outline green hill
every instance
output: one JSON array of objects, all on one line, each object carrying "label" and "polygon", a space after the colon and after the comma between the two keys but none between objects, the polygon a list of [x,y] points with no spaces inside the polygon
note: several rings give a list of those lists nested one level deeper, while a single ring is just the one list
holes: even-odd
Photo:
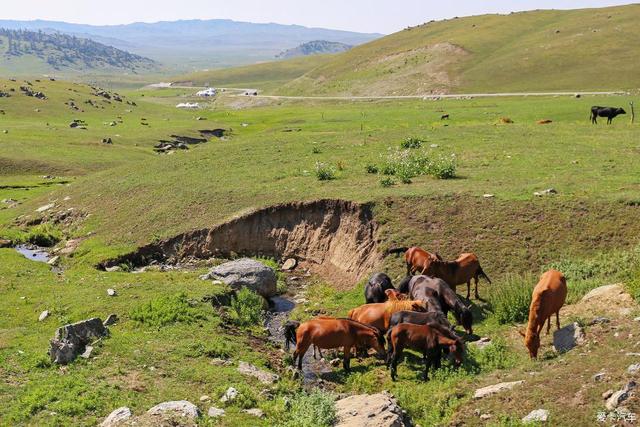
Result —
[{"label": "green hill", "polygon": [[[626,6],[565,11],[546,10],[498,15],[485,15],[426,23],[356,47],[344,53],[332,56],[324,63],[279,88],[276,93],[286,95],[419,95],[433,93],[449,93],[567,90],[635,89],[640,86],[640,34],[635,27],[640,18],[640,4]],[[262,64],[253,71],[270,70],[277,65]],[[224,71],[227,76],[252,70],[246,69]]]},{"label": "green hill", "polygon": [[0,29],[0,72],[22,75],[33,75],[39,73],[72,73],[118,71],[125,71],[135,73],[157,70],[158,64],[150,59],[90,40],[64,34],[17,30]]},{"label": "green hill", "polygon": [[286,50],[277,55],[277,58],[284,59],[322,54],[340,53],[347,51],[354,46],[338,42],[332,42],[324,40],[317,40],[304,43],[294,48]]}]

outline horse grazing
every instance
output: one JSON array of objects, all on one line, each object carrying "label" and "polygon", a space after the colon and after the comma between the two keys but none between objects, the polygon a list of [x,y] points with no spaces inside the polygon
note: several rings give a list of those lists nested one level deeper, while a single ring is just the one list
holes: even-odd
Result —
[{"label": "horse grazing", "polygon": [[382,333],[374,328],[349,319],[323,317],[302,323],[296,330],[296,348],[293,355],[293,364],[298,363],[298,369],[302,370],[302,360],[306,352],[311,345],[315,345],[320,349],[328,349],[343,348],[343,366],[346,372],[350,371],[351,348],[374,348],[380,357],[385,357],[384,338]]},{"label": "horse grazing", "polygon": [[[383,303],[366,304],[349,311],[348,318],[374,327],[383,332],[387,331],[390,319],[393,313],[400,311],[426,311],[427,305],[425,302],[416,300],[398,300],[391,299]],[[390,295],[392,290],[388,290]]]},{"label": "horse grazing", "polygon": [[436,323],[432,323],[423,325],[419,325],[408,323],[401,323],[390,330],[387,334],[387,340],[391,349],[388,361],[391,372],[392,380],[396,381],[397,373],[397,366],[400,359],[405,348],[409,348],[417,351],[422,352],[425,369],[424,372],[424,380],[427,381],[429,369],[433,365],[437,370],[441,363],[441,347],[444,346],[448,347],[449,353],[453,355],[455,361],[455,365],[458,366],[462,363],[464,351],[464,342],[448,328]]},{"label": "horse grazing", "polygon": [[524,338],[525,345],[527,348],[532,359],[536,359],[540,345],[540,339],[539,335],[544,326],[547,321],[547,334],[550,334],[551,321],[551,317],[555,312],[557,329],[560,329],[559,312],[566,300],[567,290],[566,279],[562,273],[556,270],[551,269],[543,274],[533,291],[526,333],[518,331]]},{"label": "horse grazing", "polygon": [[[289,352],[290,348],[290,344],[296,345],[296,333],[297,329],[300,325],[300,322],[292,320],[288,320],[283,326],[284,336],[285,340],[284,345],[286,351]],[[318,356],[323,359],[323,357],[321,350],[314,345],[313,350],[313,358],[317,360]]]},{"label": "horse grazing", "polygon": [[[438,304],[445,316],[450,310],[454,313],[457,323],[463,327],[468,334],[473,335],[473,328],[472,330],[473,317],[470,308],[464,304],[447,283],[441,279],[424,276],[414,276],[409,284],[410,294],[410,298],[417,300],[422,300],[427,302],[430,307],[436,306],[428,303],[434,300],[434,292],[437,297]],[[429,311],[433,311],[429,307]]]},{"label": "horse grazing", "polygon": [[393,314],[390,319],[389,328],[390,329],[402,323],[408,323],[422,325],[436,323],[452,329],[452,327],[447,318],[442,311],[415,312],[411,311],[401,311]]},{"label": "horse grazing", "polygon": [[418,271],[423,274],[427,271],[430,265],[433,261],[437,260],[439,256],[430,253],[418,247],[410,247],[405,253],[405,261],[407,269],[407,276],[411,275]]},{"label": "horse grazing", "polygon": [[367,304],[374,303],[382,303],[387,300],[387,296],[385,295],[385,291],[391,289],[395,289],[392,284],[390,277],[384,273],[375,273],[369,280],[365,287],[365,299]]},{"label": "horse grazing", "polygon": [[406,277],[402,279],[398,285],[397,290],[402,293],[405,294],[409,294],[409,284],[413,276],[409,275],[406,276]]},{"label": "horse grazing", "polygon": [[491,285],[491,280],[484,272],[476,255],[472,253],[463,253],[454,261],[445,261],[436,254],[436,259],[432,261],[424,274],[442,279],[455,289],[458,285],[467,283],[467,293],[466,300],[470,298],[471,279],[474,279],[475,285],[475,298],[479,300],[480,298],[478,291],[478,282],[480,277],[485,278]]}]

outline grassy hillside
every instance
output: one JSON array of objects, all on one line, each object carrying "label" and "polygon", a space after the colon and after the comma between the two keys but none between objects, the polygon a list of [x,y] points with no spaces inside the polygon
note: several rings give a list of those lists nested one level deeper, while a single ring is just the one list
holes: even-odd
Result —
[{"label": "grassy hillside", "polygon": [[640,5],[635,4],[630,6],[564,11],[547,10],[499,15],[487,15],[433,22],[411,28],[355,48],[332,59],[277,90],[277,94],[300,95],[416,95],[447,92],[472,93],[521,91],[629,89],[640,87],[640,75],[638,61],[640,38],[635,24],[640,18]]},{"label": "grassy hillside", "polygon": [[[72,256],[62,256],[61,274],[18,255],[13,248],[0,249],[0,312],[0,376],[7,379],[0,387],[0,425],[96,425],[114,408],[127,405],[137,414],[162,401],[188,399],[202,409],[201,425],[300,425],[298,403],[304,397],[301,384],[286,372],[288,357],[268,341],[260,321],[249,327],[236,325],[202,298],[223,290],[197,278],[206,268],[199,264],[191,270],[105,273],[94,268],[97,262],[178,233],[214,225],[247,210],[292,200],[338,198],[373,203],[374,218],[380,223],[381,246],[422,244],[450,258],[467,249],[477,252],[494,285],[479,290],[490,302],[473,301],[476,334],[491,337],[494,343],[484,352],[471,347],[461,370],[442,369],[427,384],[418,379],[419,360],[411,354],[399,370],[400,380],[393,384],[385,367],[377,360],[353,361],[354,372],[347,376],[339,366],[325,379],[326,390],[341,393],[392,391],[417,425],[478,424],[475,407],[491,412],[497,425],[513,425],[540,401],[541,385],[554,425],[588,425],[603,404],[600,394],[608,388],[618,389],[633,345],[595,326],[589,330],[589,361],[579,349],[560,357],[551,354],[546,336],[542,360],[530,362],[513,326],[523,318],[499,320],[495,292],[527,292],[539,271],[553,264],[570,274],[570,303],[600,284],[621,282],[638,295],[639,175],[637,129],[623,116],[610,125],[592,126],[587,119],[591,104],[628,105],[629,97],[568,97],[364,102],[276,101],[253,108],[233,109],[235,97],[203,101],[200,111],[177,110],[174,104],[194,99],[183,89],[132,91],[119,94],[122,102],[100,96],[97,88],[58,81],[31,81],[31,89],[45,93],[46,100],[27,96],[19,88],[28,82],[2,80],[0,133],[0,238],[24,240],[43,235],[81,241]],[[44,353],[57,326],[112,312],[121,318],[109,337],[97,344],[93,355],[61,369],[51,364]],[[331,281],[314,275],[306,285],[305,301],[297,307],[293,317],[306,319],[318,313],[341,315],[362,301],[362,283],[338,290]],[[455,153],[456,180],[417,175],[402,183],[402,175],[386,176],[382,171],[409,136],[423,140],[411,153],[448,162]],[[226,128],[228,135],[166,155],[154,153],[154,144],[173,135],[200,136],[199,130]],[[524,377],[536,386],[475,403],[471,396],[476,386]],[[247,361],[283,377],[270,387],[237,372],[238,361]],[[579,390],[578,376],[559,381],[567,362],[589,381],[581,401],[559,399]],[[637,309],[614,321],[621,338],[632,330]],[[400,257],[389,257],[381,267],[395,278],[404,270]],[[225,406],[217,400],[232,385],[243,397]],[[592,312],[562,315],[562,323],[591,321]],[[589,377],[605,365],[613,379],[596,384]],[[227,416],[217,421],[205,415],[210,406],[224,407]],[[256,407],[265,411],[265,419],[252,418],[241,410]],[[526,314],[526,295],[512,309],[517,315]],[[332,172],[334,179],[320,181],[317,166]],[[537,197],[532,193],[553,187],[557,196]],[[34,211],[49,202],[56,205],[42,215]],[[73,119],[85,122],[86,129],[68,127]],[[52,311],[46,321],[36,321],[43,310]],[[217,358],[229,359],[230,365],[219,366]],[[552,119],[551,125],[537,125],[540,119]],[[501,124],[501,117],[511,117],[513,124]],[[118,291],[115,297],[107,297],[109,287]],[[628,407],[637,413],[637,398]]]}]

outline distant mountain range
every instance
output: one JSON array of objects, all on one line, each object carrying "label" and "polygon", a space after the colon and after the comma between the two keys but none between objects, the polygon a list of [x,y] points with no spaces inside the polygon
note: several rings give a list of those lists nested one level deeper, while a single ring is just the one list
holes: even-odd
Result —
[{"label": "distant mountain range", "polygon": [[39,20],[31,21],[0,20],[0,28],[14,29],[39,30],[48,33],[58,32],[88,39],[153,59],[175,69],[190,70],[201,68],[212,68],[255,63],[271,59],[281,52],[312,40],[319,40],[357,45],[379,38],[382,34],[367,34],[318,28],[309,28],[297,25],[261,24],[215,19],[217,20],[190,20],[150,23],[136,23],[124,25],[98,26]]},{"label": "distant mountain range", "polygon": [[286,50],[275,56],[280,59],[286,59],[303,56],[322,54],[340,53],[349,50],[354,46],[339,42],[334,42],[323,40],[317,40],[301,44],[295,48]]},{"label": "distant mountain range", "polygon": [[10,30],[0,28],[0,69],[8,73],[31,74],[38,72],[87,72],[92,70],[102,73],[109,71],[127,72],[136,73],[157,70],[158,64],[150,59],[90,40],[61,33],[49,33],[23,30]]}]

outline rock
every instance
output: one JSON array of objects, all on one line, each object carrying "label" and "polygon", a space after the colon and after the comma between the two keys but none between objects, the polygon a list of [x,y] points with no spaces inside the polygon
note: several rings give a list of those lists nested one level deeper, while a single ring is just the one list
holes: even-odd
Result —
[{"label": "rock", "polygon": [[44,310],[39,316],[38,321],[42,322],[43,321],[48,317],[49,317],[50,313],[48,310]]},{"label": "rock", "polygon": [[48,265],[52,266],[56,266],[59,264],[60,258],[59,256],[54,256],[54,257],[50,259],[47,263]]},{"label": "rock", "polygon": [[606,374],[604,372],[600,372],[593,375],[592,379],[597,382],[602,381],[605,377]]},{"label": "rock", "polygon": [[631,374],[635,374],[639,372],[640,370],[640,364],[631,364],[627,369],[627,373]]},{"label": "rock", "polygon": [[53,340],[51,340],[49,353],[52,361],[59,364],[65,364],[69,363],[75,359],[77,355],[85,351],[85,347],[94,340],[108,335],[108,331],[104,326],[101,319],[97,318],[93,318],[88,320],[66,325],[58,329]]},{"label": "rock", "polygon": [[86,359],[88,359],[89,358],[94,348],[93,346],[88,345],[85,347],[85,351],[79,356]]},{"label": "rock", "polygon": [[483,197],[489,199],[489,198],[493,198],[495,197],[494,194],[484,194]]},{"label": "rock", "polygon": [[225,410],[223,409],[218,408],[214,407],[210,407],[208,411],[208,416],[214,418],[221,417],[225,415]]},{"label": "rock", "polygon": [[255,408],[251,408],[253,409],[246,409],[241,412],[243,412],[248,414],[259,418],[263,418],[264,417],[264,413],[261,409]]},{"label": "rock", "polygon": [[534,192],[534,196],[539,196],[537,197],[546,196],[555,195],[559,193],[555,190],[556,189],[550,188],[545,190],[537,192]]},{"label": "rock", "polygon": [[329,363],[332,367],[336,367],[340,365],[341,363],[341,359],[337,358],[333,358]]},{"label": "rock", "polygon": [[117,295],[117,292],[113,289],[109,288],[108,290],[107,288],[107,294],[108,296],[112,296],[112,297]]},{"label": "rock", "polygon": [[582,305],[589,305],[593,307],[584,307],[587,309],[601,310],[606,308],[608,312],[617,308],[620,314],[624,314],[622,308],[627,307],[635,307],[635,303],[633,297],[625,291],[623,285],[619,284],[613,284],[596,288],[587,293],[581,300],[579,304]]},{"label": "rock", "polygon": [[174,401],[164,402],[157,405],[148,410],[147,413],[151,415],[166,415],[164,414],[173,415],[175,414],[192,419],[196,419],[200,415],[200,411],[195,405],[187,401],[184,400],[180,401]]},{"label": "rock", "polygon": [[36,212],[41,213],[51,209],[56,206],[55,205],[54,203],[49,203],[51,204],[44,205],[40,207],[35,210]]},{"label": "rock", "polygon": [[526,424],[534,422],[546,422],[548,419],[549,415],[549,411],[544,409],[538,409],[531,411],[528,415],[522,418],[522,423]]},{"label": "rock", "polygon": [[480,419],[485,421],[490,419],[492,416],[489,414],[485,413],[480,415]]},{"label": "rock", "polygon": [[491,344],[491,339],[488,337],[483,337],[476,341],[471,342],[470,345],[478,349],[482,350]]},{"label": "rock", "polygon": [[201,401],[199,402],[207,402],[211,400],[210,396],[206,395],[202,395],[204,396],[201,396],[199,400]]},{"label": "rock", "polygon": [[566,352],[574,348],[575,346],[583,344],[585,341],[585,335],[583,329],[576,323],[574,323],[554,332],[553,339],[553,344],[556,351],[560,353]]},{"label": "rock", "polygon": [[203,279],[221,280],[228,285],[236,289],[246,287],[266,298],[274,296],[277,292],[276,286],[277,282],[277,278],[275,272],[271,269],[258,261],[251,259],[245,258],[225,263],[214,268],[207,274],[201,277]]},{"label": "rock", "polygon": [[109,414],[103,421],[100,425],[100,427],[113,427],[117,426],[121,423],[131,418],[132,414],[131,410],[127,407],[120,407]]},{"label": "rock", "polygon": [[297,260],[293,258],[289,258],[283,263],[282,268],[283,271],[290,271],[294,269],[297,265]]},{"label": "rock", "polygon": [[598,324],[605,324],[610,322],[610,319],[606,317],[596,317],[590,321],[588,325],[591,326]]},{"label": "rock", "polygon": [[119,321],[118,316],[115,314],[110,314],[107,318],[103,323],[104,327],[113,325]]},{"label": "rock", "polygon": [[385,392],[379,394],[369,395],[357,395],[338,400],[335,405],[336,411],[336,427],[401,427],[411,425],[405,423],[402,409],[398,405],[395,399],[389,394]]},{"label": "rock", "polygon": [[286,371],[292,379],[299,379],[301,374],[300,373],[294,366],[288,366],[286,370]]},{"label": "rock", "polygon": [[485,387],[476,390],[474,394],[474,399],[480,399],[503,391],[510,390],[516,386],[524,383],[524,379],[519,381],[509,382],[505,382]]},{"label": "rock", "polygon": [[233,364],[234,363],[229,360],[227,360],[219,358],[215,358],[210,361],[211,366],[212,365],[217,366],[229,366]]},{"label": "rock", "polygon": [[220,402],[226,403],[227,402],[231,402],[236,399],[239,393],[238,392],[234,387],[229,387],[226,391],[224,395],[221,397]]},{"label": "rock", "polygon": [[[69,255],[73,253],[77,248],[82,241],[82,239],[69,239],[65,244],[64,248],[61,249],[59,253],[62,255]],[[71,199],[69,198],[65,198],[65,200]]]},{"label": "rock", "polygon": [[0,239],[0,248],[9,248],[13,246],[13,241],[6,239]]},{"label": "rock", "polygon": [[259,369],[253,365],[242,361],[240,361],[237,371],[241,373],[247,375],[252,376],[256,378],[264,384],[269,385],[279,380],[279,376]]},{"label": "rock", "polygon": [[122,271],[122,268],[119,266],[112,266],[114,267],[109,267],[105,268],[105,271],[108,272],[118,272]]},{"label": "rock", "polygon": [[628,382],[622,389],[615,392],[608,398],[605,406],[609,411],[613,410],[619,406],[619,405],[630,397],[630,392],[636,387],[636,383],[632,381]]},{"label": "rock", "polygon": [[602,398],[606,400],[607,399],[612,396],[613,392],[613,390],[608,390],[604,392],[603,391],[602,396],[601,394]]},{"label": "rock", "polygon": [[637,317],[633,319],[635,322],[640,322],[640,317]]}]

